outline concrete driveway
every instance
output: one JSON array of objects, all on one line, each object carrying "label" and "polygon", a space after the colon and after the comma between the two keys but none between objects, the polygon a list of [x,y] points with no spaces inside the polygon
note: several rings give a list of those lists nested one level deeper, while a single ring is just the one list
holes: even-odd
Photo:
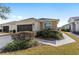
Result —
[{"label": "concrete driveway", "polygon": [[4,47],[9,43],[12,42],[12,39],[10,35],[1,35],[0,38],[0,49]]}]

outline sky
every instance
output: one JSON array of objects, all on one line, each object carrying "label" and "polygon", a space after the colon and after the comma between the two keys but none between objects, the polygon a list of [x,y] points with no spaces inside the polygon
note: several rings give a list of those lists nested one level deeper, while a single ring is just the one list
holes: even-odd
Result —
[{"label": "sky", "polygon": [[4,5],[10,7],[11,11],[11,12],[8,19],[6,20],[0,20],[0,23],[4,23],[12,21],[16,21],[21,20],[26,18],[30,18],[33,17],[38,19],[39,18],[48,18],[59,19],[58,27],[60,27],[68,23],[68,21],[70,17],[79,16],[79,4],[75,3],[4,3]]}]

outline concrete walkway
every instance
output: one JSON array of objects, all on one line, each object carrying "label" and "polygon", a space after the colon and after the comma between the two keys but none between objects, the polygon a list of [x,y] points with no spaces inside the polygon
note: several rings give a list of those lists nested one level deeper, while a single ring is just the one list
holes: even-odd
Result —
[{"label": "concrete walkway", "polygon": [[76,41],[65,34],[63,32],[64,39],[60,40],[55,40],[51,41],[43,39],[38,39],[36,40],[40,43],[49,45],[57,47],[57,46],[61,46],[65,44],[69,44],[74,42]]}]

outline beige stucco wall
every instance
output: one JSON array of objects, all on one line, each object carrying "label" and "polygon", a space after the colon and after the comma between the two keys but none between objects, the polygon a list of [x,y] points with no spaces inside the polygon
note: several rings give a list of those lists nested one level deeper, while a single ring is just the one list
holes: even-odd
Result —
[{"label": "beige stucco wall", "polygon": [[17,29],[16,24],[15,22],[10,22],[12,23],[8,23],[2,24],[2,28],[3,30],[3,26],[9,26],[9,31],[12,30],[16,29],[15,30]]},{"label": "beige stucco wall", "polygon": [[39,23],[38,21],[35,21],[33,27],[33,31],[39,31],[40,30]]},{"label": "beige stucco wall", "polygon": [[9,26],[9,30],[17,30],[17,25],[21,25],[28,24],[32,24],[33,25],[33,29],[31,30],[36,31],[40,30],[39,29],[39,23],[38,25],[39,22],[35,20],[21,20],[23,21],[19,21],[8,23],[2,24],[2,26]]},{"label": "beige stucco wall", "polygon": [[[50,26],[52,30],[56,30],[57,28],[58,21],[54,20],[52,20],[47,22],[51,23],[50,24]],[[41,21],[39,22],[40,26],[40,30],[41,30],[45,29],[44,24],[45,21]]]},{"label": "beige stucco wall", "polygon": [[44,28],[44,22],[39,22],[40,31],[41,30],[45,29]]},{"label": "beige stucco wall", "polygon": [[[16,30],[17,32],[17,25],[19,25],[32,24],[33,25],[32,30],[35,31],[43,30],[44,28],[44,24],[45,20],[40,21],[33,19],[27,19],[19,21],[18,21],[6,23],[1,25],[4,26],[9,26],[9,30]],[[56,29],[57,27],[58,22],[56,20],[52,20],[48,22],[52,23],[51,24],[51,28],[53,29]],[[43,22],[43,24],[39,23],[42,22]]]},{"label": "beige stucco wall", "polygon": [[58,22],[56,21],[51,21],[51,29],[56,30],[57,28],[57,26]]}]

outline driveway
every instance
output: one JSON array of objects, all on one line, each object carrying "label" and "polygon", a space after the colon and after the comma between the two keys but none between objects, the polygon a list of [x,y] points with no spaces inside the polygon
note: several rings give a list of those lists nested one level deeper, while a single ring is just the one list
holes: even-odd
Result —
[{"label": "driveway", "polygon": [[1,35],[0,38],[0,49],[4,47],[9,43],[12,42],[11,36],[9,35]]}]

